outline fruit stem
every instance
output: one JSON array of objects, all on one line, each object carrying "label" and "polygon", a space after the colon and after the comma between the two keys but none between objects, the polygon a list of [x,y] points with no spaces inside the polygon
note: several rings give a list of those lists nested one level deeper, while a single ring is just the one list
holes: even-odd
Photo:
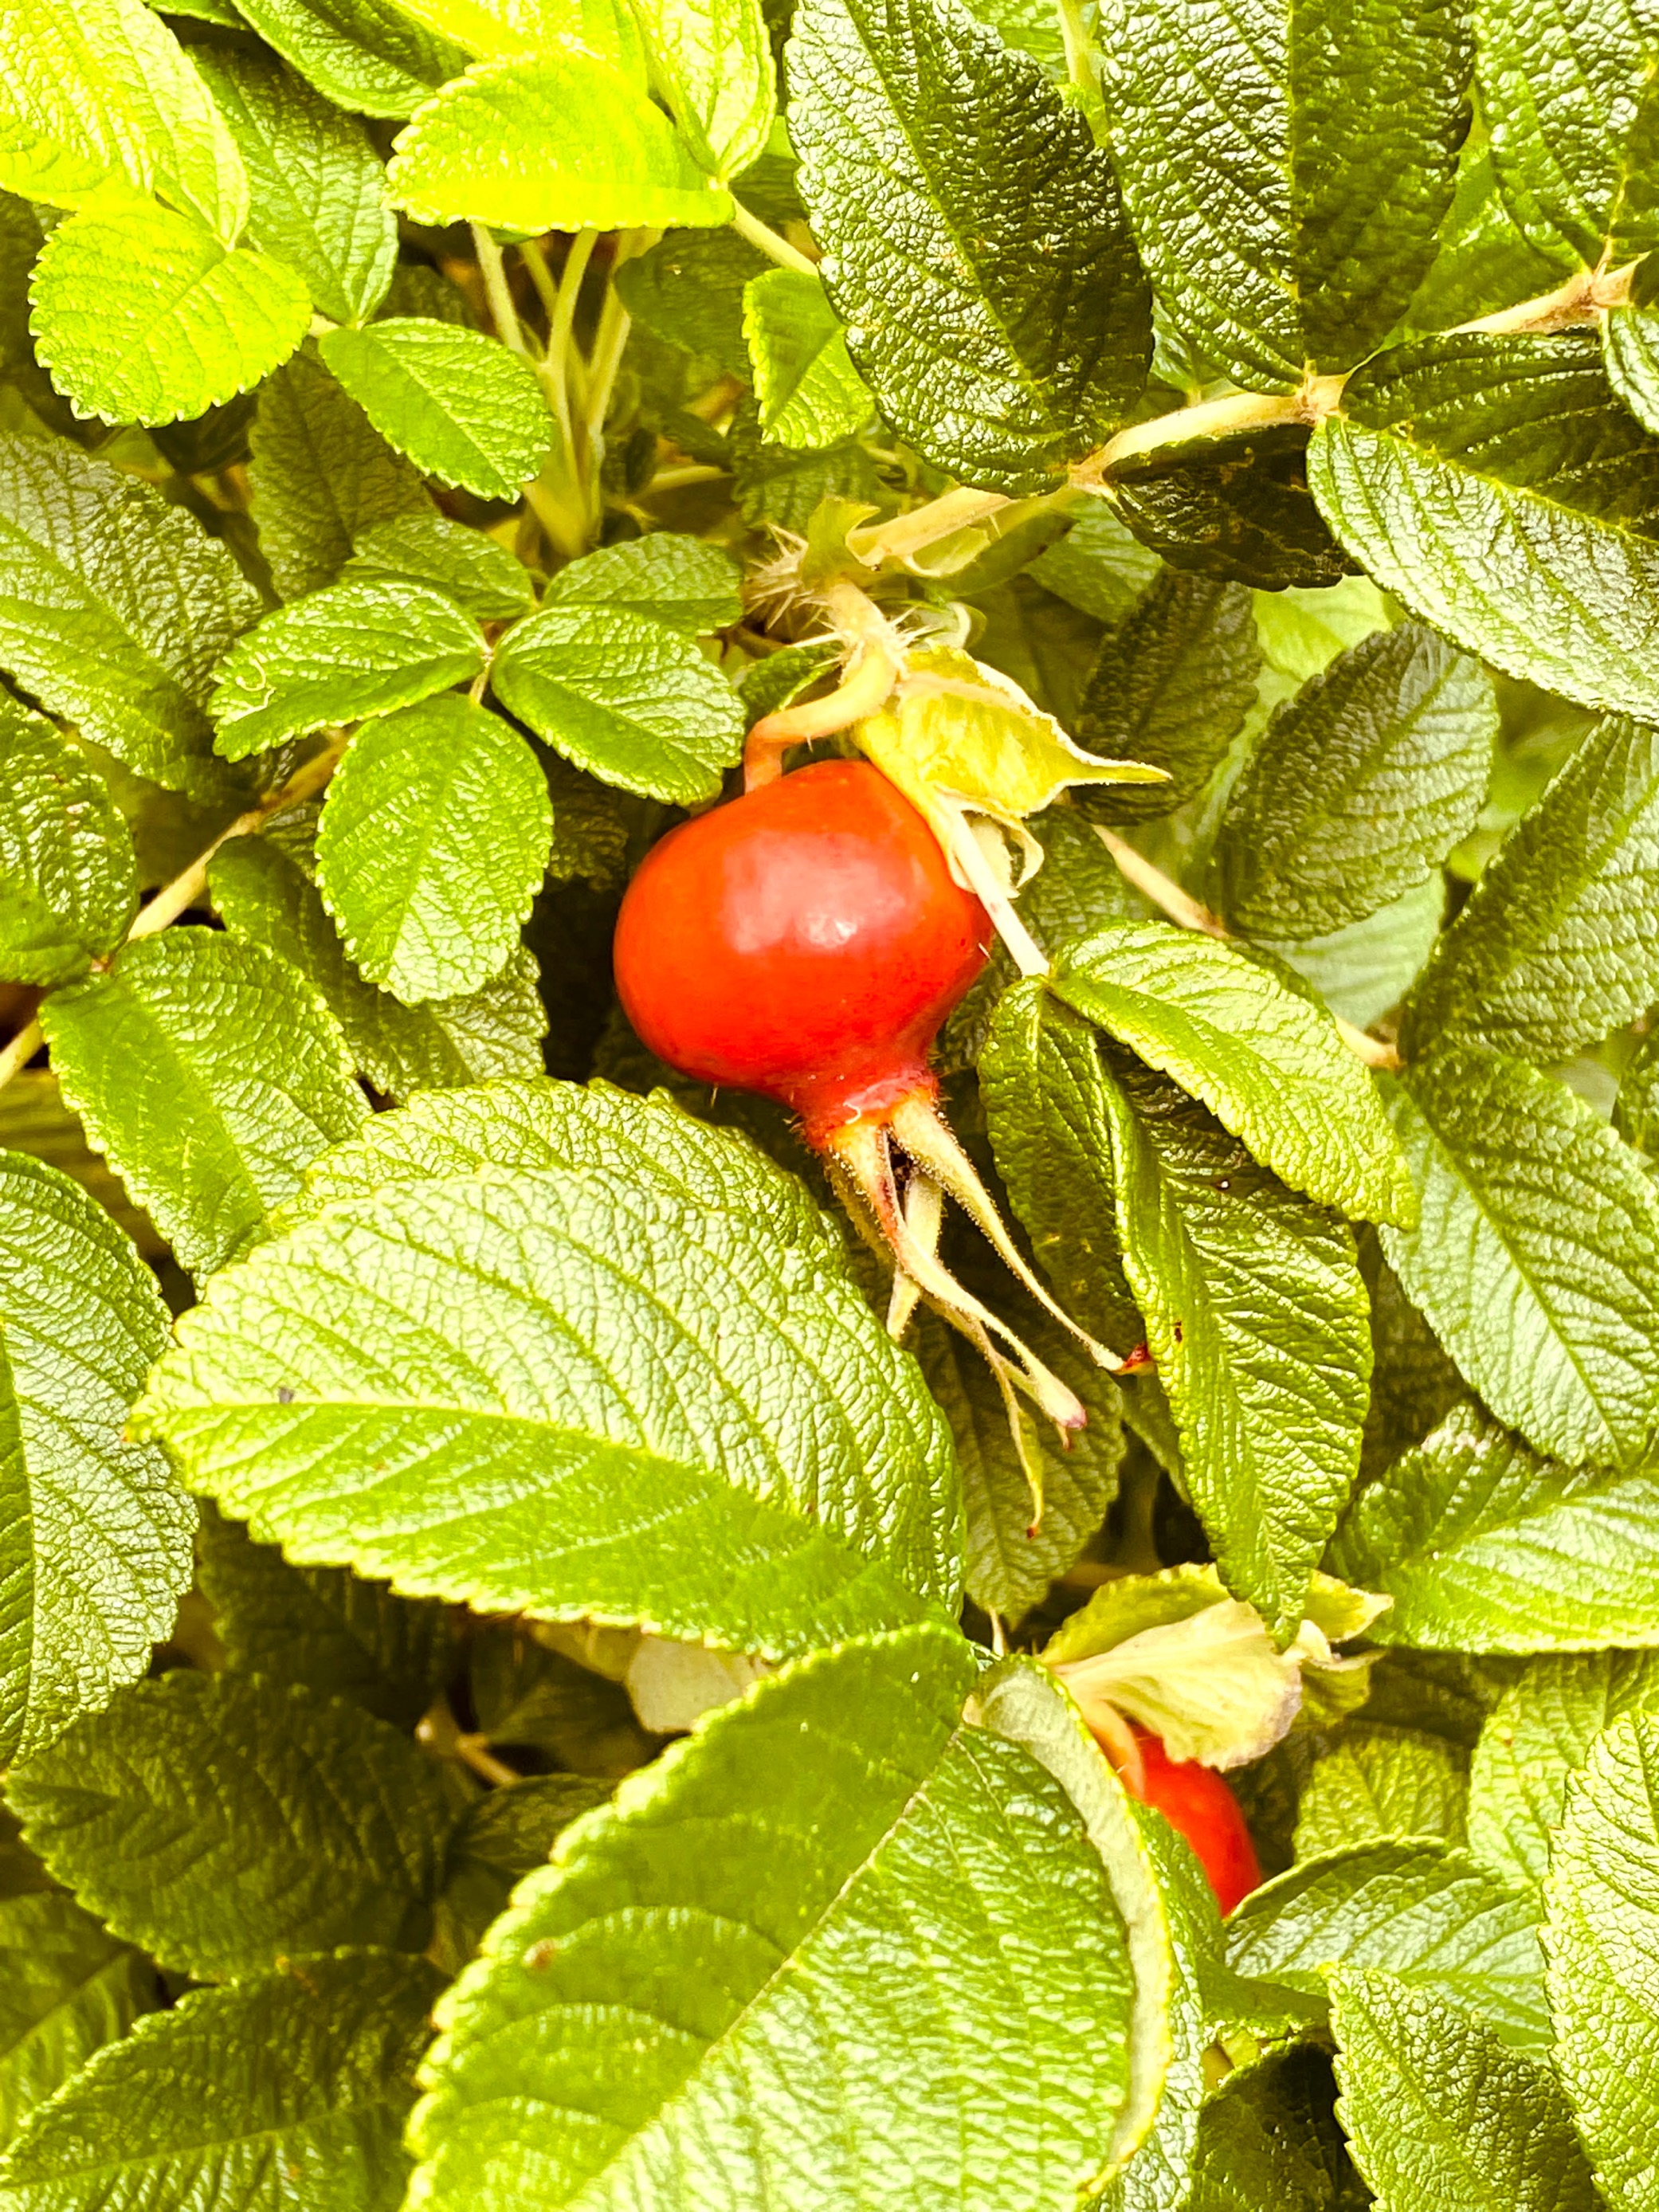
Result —
[{"label": "fruit stem", "polygon": [[837,636],[849,650],[846,674],[837,689],[822,698],[781,708],[757,721],[748,733],[744,757],[744,792],[751,792],[780,779],[784,753],[793,745],[831,735],[879,712],[905,669],[902,643],[887,619],[858,586],[836,579],[823,592],[821,601]]},{"label": "fruit stem", "polygon": [[927,1097],[912,1091],[889,1110],[892,1133],[909,1158],[960,1205],[1020,1282],[1100,1365],[1110,1371],[1121,1371],[1125,1363],[1074,1322],[1042,1285],[1016,1247],[970,1159]]}]

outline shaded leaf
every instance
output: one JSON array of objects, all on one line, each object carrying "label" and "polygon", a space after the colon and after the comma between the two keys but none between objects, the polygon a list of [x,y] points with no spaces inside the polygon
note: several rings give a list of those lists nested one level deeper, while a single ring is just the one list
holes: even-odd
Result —
[{"label": "shaded leaf", "polygon": [[1471,1405],[1456,1407],[1431,1437],[1361,1493],[1333,1549],[1337,1571],[1392,1595],[1395,1605],[1372,1632],[1377,1638],[1438,1649],[1523,1653],[1659,1642],[1659,1506],[1650,1474],[1566,1467],[1538,1456]]},{"label": "shaded leaf", "polygon": [[1350,1722],[1332,1747],[1319,1758],[1302,1790],[1295,1836],[1296,1856],[1302,1861],[1376,1838],[1437,1836],[1454,1846],[1465,1843],[1465,1803],[1468,1791],[1466,1763],[1443,1739],[1377,1728]]},{"label": "shaded leaf", "polygon": [[1537,1448],[1570,1462],[1629,1463],[1644,1447],[1653,1428],[1659,1339],[1659,1224],[1654,1194],[1637,1159],[1574,1093],[1518,1061],[1449,1044],[1389,1085],[1390,1105],[1421,1200],[1417,1228],[1382,1230],[1383,1249],[1400,1279],[1462,1371],[1495,1414]]},{"label": "shaded leaf", "polygon": [[67,1896],[59,1892],[42,1892],[0,1900],[0,1946],[8,1960],[8,1977],[0,1994],[0,2147],[11,2141],[31,2110],[55,2094],[99,2049],[124,2037],[139,2015],[155,2008],[160,1994],[155,1969],[138,1954],[113,1938]]},{"label": "shaded leaf", "polygon": [[148,1667],[152,1643],[169,1632],[188,1578],[193,1510],[155,1449],[127,1441],[122,1425],[147,1369],[167,1341],[167,1314],[152,1277],[123,1234],[70,1177],[15,1152],[0,1156],[0,1484],[4,1485],[0,1547],[0,1751],[9,1761],[52,1742],[79,1713],[95,1711]]},{"label": "shaded leaf", "polygon": [[1659,732],[1613,717],[1593,732],[1495,855],[1413,993],[1405,1039],[1408,1051],[1443,1033],[1546,1066],[1564,1060],[1644,1012],[1659,995]]},{"label": "shaded leaf", "polygon": [[58,441],[0,438],[0,662],[49,712],[64,716],[147,780],[208,800],[225,795],[225,771],[213,761],[206,704],[212,667],[258,611],[258,601],[225,548],[153,488]]},{"label": "shaded leaf", "polygon": [[366,1582],[343,1570],[293,1568],[275,1547],[254,1543],[241,1527],[206,1508],[198,1540],[198,1584],[210,1607],[226,1667],[287,1686],[300,1685],[322,1696],[343,1698],[402,1729],[411,1729],[444,1687],[451,1652],[450,1621],[441,1608],[396,1597],[382,1584]]},{"label": "shaded leaf", "polygon": [[750,280],[744,293],[744,326],[763,429],[767,435],[795,448],[817,448],[856,434],[866,424],[874,409],[868,389],[850,361],[844,331],[817,276],[783,268],[774,268]]},{"label": "shaded leaf", "polygon": [[1120,626],[1104,640],[1082,690],[1076,726],[1080,742],[1095,753],[1144,761],[1167,771],[1169,782],[1137,787],[1125,785],[1085,793],[1078,802],[1091,817],[1109,822],[1139,821],[1173,811],[1201,791],[1241,727],[1255,696],[1260,656],[1249,597],[1240,586],[1167,572],[1153,582]]},{"label": "shaded leaf", "polygon": [[102,781],[91,771],[83,755],[44,720],[29,715],[7,700],[0,708],[0,976],[9,981],[46,984],[62,982],[83,972],[90,957],[106,952],[124,937],[137,903],[137,871],[130,835]]},{"label": "shaded leaf", "polygon": [[331,1948],[342,1936],[417,1951],[430,1935],[430,1902],[449,1816],[435,1768],[398,1731],[345,1701],[229,1673],[207,1676],[180,1668],[126,1690],[106,1713],[79,1723],[56,1746],[11,1770],[7,1792],[31,1844],[52,1872],[112,1929],[150,1950],[162,1964],[202,1980],[260,1972],[285,1955]]},{"label": "shaded leaf", "polygon": [[1652,534],[1659,508],[1659,452],[1612,396],[1594,339],[1576,334],[1518,337],[1452,333],[1396,349],[1356,374],[1345,390],[1342,414],[1322,424],[1310,450],[1310,482],[1325,518],[1377,580],[1427,622],[1500,668],[1585,704],[1653,720],[1659,717],[1659,547]]},{"label": "shaded leaf", "polygon": [[354,1133],[366,1112],[336,1024],[301,979],[273,954],[207,929],[178,927],[125,946],[106,973],[52,994],[41,1016],[64,1097],[180,1259],[198,1279],[211,1273],[259,1230],[268,1213],[297,1188],[301,1170],[319,1151]]},{"label": "shaded leaf", "polygon": [[1474,822],[1486,796],[1498,718],[1489,678],[1474,664],[1416,623],[1407,623],[1353,646],[1273,713],[1231,789],[1212,852],[1223,910],[1236,926],[1253,934],[1277,939],[1319,938],[1369,916],[1425,880]]},{"label": "shaded leaf", "polygon": [[308,344],[267,379],[260,390],[252,437],[251,487],[259,544],[280,596],[293,599],[335,581],[349,556],[358,532],[398,516],[433,516],[432,501],[414,466],[388,447],[323,364],[314,348]]},{"label": "shaded leaf", "polygon": [[408,2171],[400,2138],[439,1978],[425,1962],[366,1951],[297,1962],[290,1970],[227,1989],[191,1991],[173,2009],[149,2015],[127,2039],[106,2050],[31,2123],[0,2164],[0,2185],[21,2212],[68,2212],[95,2202],[106,2212],[145,2212],[148,2207],[228,2200],[241,2212],[283,2212],[297,2187],[337,2212],[397,2212]]},{"label": "shaded leaf", "polygon": [[954,0],[803,0],[790,43],[791,137],[800,158],[799,186],[826,257],[823,271],[831,303],[846,327],[849,353],[884,416],[906,441],[970,484],[1014,493],[1048,489],[1054,471],[1103,438],[1140,394],[1150,348],[1147,294],[1127,233],[1111,165],[1079,112],[1065,106],[1036,62],[1007,49]]}]

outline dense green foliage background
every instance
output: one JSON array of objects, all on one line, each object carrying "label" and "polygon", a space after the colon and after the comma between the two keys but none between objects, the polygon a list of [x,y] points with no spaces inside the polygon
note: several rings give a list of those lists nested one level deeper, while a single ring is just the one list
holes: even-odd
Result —
[{"label": "dense green foliage background", "polygon": [[[41,0],[0,16],[0,2205],[9,2212],[1586,2212],[1659,2207],[1659,23],[1648,0]],[[652,1062],[616,1006],[607,949],[622,888],[665,827],[732,791],[750,728],[864,672],[861,704],[821,710],[829,749],[865,747],[939,815],[998,822],[1039,866],[937,1056],[954,1126],[1055,1296],[1136,1370],[1112,1380],[951,1217],[945,1257],[1088,1407],[1073,1445],[1021,1417],[970,1344],[881,1273],[783,1115]],[[1230,1771],[1270,1877],[1224,1925],[1186,1844],[1121,1789],[1084,1716]]]}]

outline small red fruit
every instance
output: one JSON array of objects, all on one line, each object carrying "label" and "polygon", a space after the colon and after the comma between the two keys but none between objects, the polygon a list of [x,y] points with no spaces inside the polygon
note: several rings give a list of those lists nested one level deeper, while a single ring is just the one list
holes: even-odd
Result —
[{"label": "small red fruit", "polygon": [[1230,1913],[1263,1879],[1252,1840],[1237,1798],[1218,1772],[1199,1763],[1171,1760],[1161,1739],[1137,1728],[1133,1732],[1141,1766],[1139,1780],[1127,1765],[1119,1769],[1120,1778],[1131,1795],[1162,1813],[1187,1840],[1200,1863],[1224,1914]]},{"label": "small red fruit", "polygon": [[708,1083],[770,1095],[798,1113],[812,1143],[864,1115],[882,1119],[899,1099],[936,1090],[927,1058],[939,1026],[984,966],[993,932],[979,898],[954,882],[939,845],[919,811],[877,769],[863,762],[830,761],[805,767],[676,828],[648,854],[623,901],[615,939],[616,979],[623,1007],[643,1042],[669,1064]]}]

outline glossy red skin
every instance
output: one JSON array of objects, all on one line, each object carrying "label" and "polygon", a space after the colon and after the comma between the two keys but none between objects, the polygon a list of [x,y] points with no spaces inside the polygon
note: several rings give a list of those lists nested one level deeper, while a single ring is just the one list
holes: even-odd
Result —
[{"label": "glossy red skin", "polygon": [[981,901],[953,881],[941,848],[918,811],[872,765],[835,760],[808,766],[677,828],[653,848],[629,887],[619,914],[613,952],[623,1007],[642,1041],[665,1061],[702,1081],[773,1096],[799,1113],[812,1140],[863,1114],[878,1115],[909,1091],[933,1089],[927,1054],[940,1024],[984,966],[993,932]]},{"label": "glossy red skin", "polygon": [[1188,1842],[1208,1877],[1224,1915],[1231,1912],[1263,1879],[1255,1848],[1238,1802],[1220,1775],[1199,1763],[1171,1760],[1160,1738],[1137,1729],[1135,1735],[1143,1767],[1143,1784],[1138,1791],[1127,1773],[1120,1776],[1132,1794],[1162,1813]]}]

